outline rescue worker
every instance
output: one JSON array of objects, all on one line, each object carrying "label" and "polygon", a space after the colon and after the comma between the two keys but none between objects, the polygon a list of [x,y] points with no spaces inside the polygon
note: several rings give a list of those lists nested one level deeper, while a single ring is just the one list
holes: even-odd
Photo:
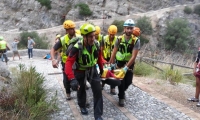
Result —
[{"label": "rescue worker", "polygon": [[[110,25],[108,29],[108,35],[104,36],[102,41],[101,44],[101,48],[102,54],[104,59],[109,62],[113,48],[114,48],[115,41],[117,40],[117,35],[116,37],[117,31],[117,27],[114,25]],[[110,88],[110,92],[112,95],[116,95],[115,90],[115,86],[111,85]],[[104,87],[104,83],[102,81],[102,87]]]},{"label": "rescue worker", "polygon": [[[85,85],[87,80],[90,82],[92,91],[93,92],[94,110],[94,114],[95,120],[102,120],[103,108],[103,100],[102,93],[101,89],[102,89],[100,82],[101,80],[96,68],[96,64],[98,63],[101,72],[102,74],[103,68],[102,59],[99,42],[95,40],[95,27],[89,23],[85,23],[80,27],[81,35],[84,37],[74,45],[69,53],[68,58],[65,65],[66,69],[65,70],[66,73],[72,89],[76,91],[77,89],[77,96],[78,104],[80,108],[80,110],[83,115],[87,115],[88,111],[86,107],[86,94]],[[82,48],[81,50],[79,49]]]},{"label": "rescue worker", "polygon": [[8,59],[6,53],[8,48],[9,51],[10,49],[8,46],[6,40],[5,42],[3,36],[0,36],[0,52],[2,60],[3,60],[4,57],[6,64],[7,66]]},{"label": "rescue worker", "polygon": [[134,21],[131,19],[127,19],[124,23],[124,34],[117,39],[111,56],[110,63],[114,64],[115,61],[114,61],[116,58],[116,68],[122,68],[120,72],[125,74],[125,76],[121,83],[118,87],[118,91],[119,91],[118,95],[119,99],[119,106],[123,107],[124,106],[125,92],[128,88],[130,84],[131,86],[133,75],[133,69],[136,57],[140,48],[140,41],[136,36],[132,35],[134,26],[135,26]]},{"label": "rescue worker", "polygon": [[95,26],[96,31],[95,32],[95,39],[101,43],[102,39],[103,39],[103,35],[101,34],[101,30],[99,26]]},{"label": "rescue worker", "polygon": [[75,24],[74,22],[70,20],[66,20],[63,24],[63,26],[66,31],[66,35],[62,36],[59,41],[55,43],[55,44],[51,50],[52,65],[54,68],[58,68],[58,64],[60,60],[59,60],[55,58],[55,54],[57,51],[58,53],[60,49],[62,50],[61,55],[61,60],[62,58],[61,62],[63,73],[63,83],[66,90],[67,98],[67,100],[70,100],[71,98],[70,84],[64,71],[65,69],[65,63],[67,58],[66,53],[65,53],[69,44],[70,39],[73,39],[71,38],[78,36],[75,33]]}]

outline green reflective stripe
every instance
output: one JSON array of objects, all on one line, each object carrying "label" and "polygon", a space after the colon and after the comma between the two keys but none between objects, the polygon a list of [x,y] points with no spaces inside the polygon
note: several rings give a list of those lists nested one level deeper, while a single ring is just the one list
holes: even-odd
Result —
[{"label": "green reflective stripe", "polygon": [[101,42],[103,37],[103,35],[99,34],[98,37],[97,41]]},{"label": "green reflective stripe", "polygon": [[[92,52],[91,53],[87,51],[89,50],[86,49],[86,47],[83,47],[81,51],[82,51],[82,55],[79,59],[78,57],[78,61],[77,61],[80,67],[77,69],[82,70],[87,70],[85,69],[90,68],[94,66],[95,65],[96,65],[98,58],[94,58],[94,51],[98,50],[97,49],[96,44],[95,46],[96,42],[92,47]],[[83,58],[82,57],[84,56],[88,56],[89,61],[86,60],[87,64],[85,64],[87,65],[83,64]],[[79,46],[77,42],[74,46],[75,47],[78,49],[79,49]],[[79,41],[83,44],[83,40]]]},{"label": "green reflective stripe", "polygon": [[129,61],[132,56],[132,52],[130,53],[128,53],[127,48],[128,50],[128,45],[132,44],[132,43],[134,39],[134,46],[136,42],[137,42],[138,38],[134,36],[131,37],[131,40],[130,38],[128,42],[125,41],[125,38],[123,34],[121,41],[120,42],[120,46],[121,46],[118,50],[118,51],[116,55],[116,59],[119,61]]},{"label": "green reflective stripe", "polygon": [[4,41],[0,41],[0,50],[5,50],[6,48],[6,42]]},{"label": "green reflective stripe", "polygon": [[[64,35],[66,36],[61,37],[62,51],[61,58],[62,56],[62,62],[65,63],[67,58],[66,53],[67,47],[69,46],[70,42],[70,40],[68,34]],[[76,34],[77,37],[82,37],[80,35]],[[72,37],[72,39],[73,39],[73,38]]]},{"label": "green reflective stripe", "polygon": [[[103,50],[103,56],[106,60],[108,58],[111,57],[111,53],[112,53],[112,46],[114,46],[115,42],[117,40],[117,36],[115,36],[113,41],[112,44],[110,43],[110,40],[109,40],[109,35],[104,36],[104,41],[103,42],[104,42],[104,46],[103,47],[104,47],[104,50]],[[111,44],[111,45],[110,45]]]}]

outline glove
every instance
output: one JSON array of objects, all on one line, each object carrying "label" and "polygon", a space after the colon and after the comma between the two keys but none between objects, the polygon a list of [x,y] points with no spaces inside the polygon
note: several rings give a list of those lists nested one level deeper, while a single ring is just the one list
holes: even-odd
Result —
[{"label": "glove", "polygon": [[124,73],[126,73],[128,69],[128,67],[126,65],[123,69]]},{"label": "glove", "polygon": [[70,82],[70,87],[71,85],[72,90],[77,91],[79,86],[79,84],[77,80],[76,79],[72,79]]},{"label": "glove", "polygon": [[111,70],[115,70],[116,68],[116,64],[112,64],[110,65],[111,69]]},{"label": "glove", "polygon": [[116,69],[116,65],[114,64],[110,64],[110,66],[106,67],[108,70],[115,70]]}]

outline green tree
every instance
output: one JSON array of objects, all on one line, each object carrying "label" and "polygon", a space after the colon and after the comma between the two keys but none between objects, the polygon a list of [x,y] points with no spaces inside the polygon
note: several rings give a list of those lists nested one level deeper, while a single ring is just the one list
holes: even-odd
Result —
[{"label": "green tree", "polygon": [[136,21],[136,26],[140,28],[141,32],[147,35],[151,35],[153,32],[153,28],[152,27],[150,18],[149,18],[145,16],[141,17]]},{"label": "green tree", "polygon": [[194,9],[194,13],[199,15],[200,17],[200,4],[198,5],[196,5]]},{"label": "green tree", "polygon": [[184,12],[187,14],[191,14],[192,13],[192,9],[190,7],[186,6],[185,5]]},{"label": "green tree", "polygon": [[48,39],[44,36],[40,37],[37,32],[22,32],[20,35],[21,39],[19,43],[19,48],[26,48],[27,46],[28,39],[27,39],[29,36],[35,41],[36,45],[35,44],[34,48],[43,49],[47,49],[49,45],[50,44],[46,41],[44,41]]},{"label": "green tree", "polygon": [[191,35],[190,30],[188,26],[188,21],[185,20],[180,18],[177,18],[170,22],[167,22],[166,35],[165,33],[164,38],[165,48],[168,50],[174,50],[178,52],[183,52],[189,47],[189,43],[193,41],[190,41],[194,39],[189,39],[190,33]]},{"label": "green tree", "polygon": [[51,1],[49,0],[37,0],[42,6],[46,6],[48,8],[46,9],[51,9],[52,8],[51,5]]},{"label": "green tree", "polygon": [[92,12],[87,4],[81,3],[78,4],[77,5],[76,3],[75,8],[79,7],[79,15],[86,16],[91,16],[92,14]]},{"label": "green tree", "polygon": [[116,25],[118,29],[118,33],[122,33],[124,29],[123,25],[124,23],[124,21],[123,20],[119,21],[120,20],[114,20],[112,23],[112,25]]}]

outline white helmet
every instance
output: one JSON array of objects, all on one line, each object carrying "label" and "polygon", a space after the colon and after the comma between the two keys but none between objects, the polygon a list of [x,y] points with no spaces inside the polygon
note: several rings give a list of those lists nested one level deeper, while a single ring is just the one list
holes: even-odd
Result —
[{"label": "white helmet", "polygon": [[134,27],[135,25],[134,21],[131,19],[127,19],[124,23],[123,27],[124,26]]}]

